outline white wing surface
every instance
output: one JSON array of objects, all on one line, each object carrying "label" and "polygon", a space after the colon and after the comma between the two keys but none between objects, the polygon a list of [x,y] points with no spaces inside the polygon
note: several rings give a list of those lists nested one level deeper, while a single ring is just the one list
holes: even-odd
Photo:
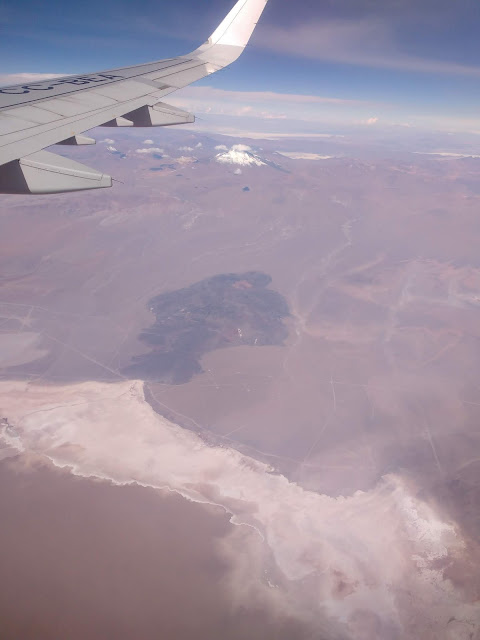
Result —
[{"label": "white wing surface", "polygon": [[92,139],[80,134],[99,125],[118,127],[126,126],[139,127],[164,126],[194,122],[193,115],[164,103],[165,96],[221,69],[235,61],[244,50],[268,0],[239,0],[205,44],[188,55],[146,64],[0,88],[0,193],[56,193],[112,186],[112,179],[107,175],[43,149],[54,144],[82,145],[95,143]]}]

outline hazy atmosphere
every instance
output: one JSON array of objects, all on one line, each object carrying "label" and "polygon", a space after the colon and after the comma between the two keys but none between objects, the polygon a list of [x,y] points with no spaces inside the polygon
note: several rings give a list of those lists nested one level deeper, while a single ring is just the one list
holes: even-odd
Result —
[{"label": "hazy atmosphere", "polygon": [[[9,640],[120,639],[469,640],[480,640],[480,387],[480,262],[478,253],[480,188],[478,8],[469,2],[270,1],[244,55],[229,68],[165,98],[166,102],[197,114],[197,122],[182,127],[93,129],[96,146],[53,147],[54,152],[112,175],[112,189],[48,195],[0,195],[0,636]],[[202,43],[234,2],[114,3],[74,5],[0,3],[0,85],[34,85],[48,77],[130,65],[185,53]]]}]

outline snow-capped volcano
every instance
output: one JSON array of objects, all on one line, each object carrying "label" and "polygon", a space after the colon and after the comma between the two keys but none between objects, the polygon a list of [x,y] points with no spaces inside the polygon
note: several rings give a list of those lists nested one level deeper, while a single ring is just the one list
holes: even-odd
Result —
[{"label": "snow-capped volcano", "polygon": [[265,166],[267,163],[254,153],[251,147],[242,144],[232,145],[231,150],[217,154],[215,160],[220,163],[227,164],[231,164],[245,166]]}]

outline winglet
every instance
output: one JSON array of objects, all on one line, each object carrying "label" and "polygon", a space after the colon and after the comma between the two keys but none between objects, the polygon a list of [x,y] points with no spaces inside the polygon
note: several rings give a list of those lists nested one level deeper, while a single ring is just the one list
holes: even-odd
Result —
[{"label": "winglet", "polygon": [[262,13],[268,0],[239,0],[227,16],[222,22],[212,35],[209,40],[212,44],[221,44],[237,46],[244,48],[247,44]]},{"label": "winglet", "polygon": [[268,1],[269,0],[238,0],[234,7],[210,37],[207,42],[194,52],[195,56],[208,61],[219,67],[225,67],[239,57],[248,43],[253,32]]}]

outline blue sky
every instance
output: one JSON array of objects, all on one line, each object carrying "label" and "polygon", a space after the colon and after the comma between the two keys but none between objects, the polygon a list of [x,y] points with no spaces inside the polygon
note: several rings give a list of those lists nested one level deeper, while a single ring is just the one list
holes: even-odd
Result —
[{"label": "blue sky", "polygon": [[[209,95],[205,85],[216,89],[214,109],[225,116],[293,120],[340,125],[405,125],[458,130],[480,130],[479,106],[480,102],[480,3],[476,0],[270,0],[252,43],[242,59],[230,68],[182,94],[179,100],[204,112],[208,111]],[[0,3],[0,74],[4,83],[10,73],[77,73],[139,63],[188,52],[204,40],[231,7],[233,0],[185,0],[165,1],[85,0],[79,3],[56,0],[8,0]],[[325,102],[306,102],[301,96],[321,97]],[[286,94],[299,97],[297,101],[282,98]],[[220,95],[219,89],[232,93]]]}]

